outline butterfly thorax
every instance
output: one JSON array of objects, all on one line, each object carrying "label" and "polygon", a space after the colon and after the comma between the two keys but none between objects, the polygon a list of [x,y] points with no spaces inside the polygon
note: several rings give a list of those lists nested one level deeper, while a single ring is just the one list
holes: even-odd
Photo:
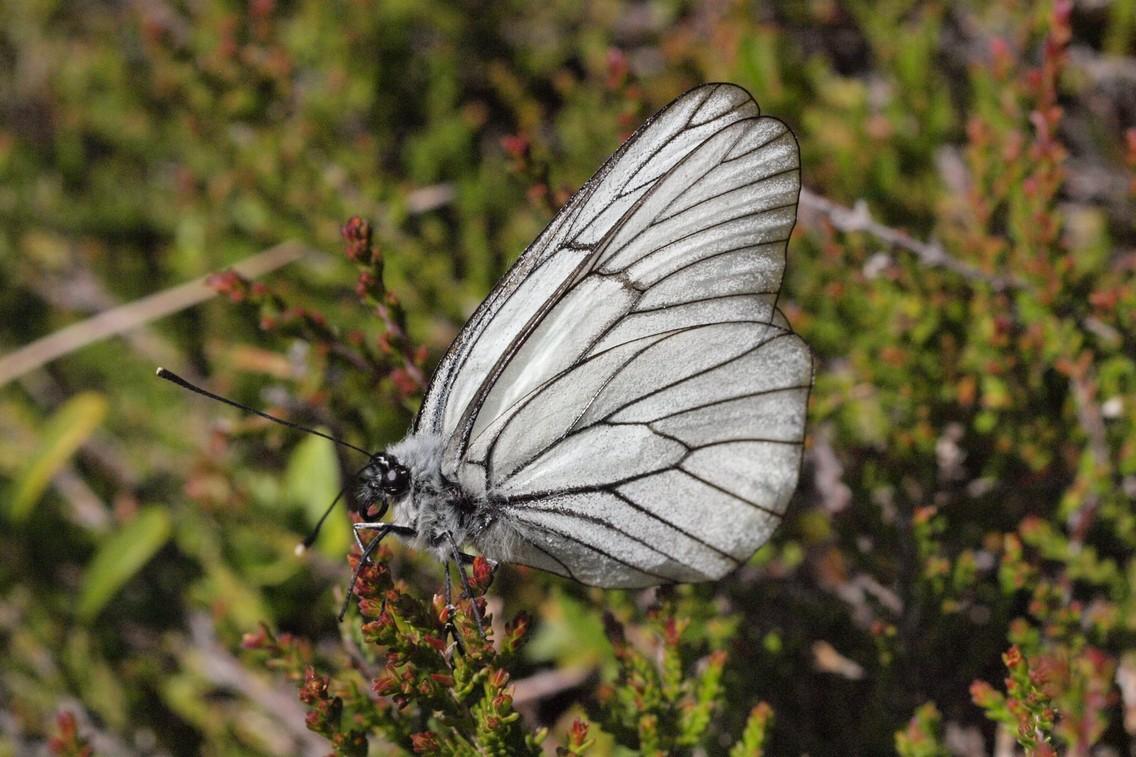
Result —
[{"label": "butterfly thorax", "polygon": [[395,501],[394,521],[414,528],[417,534],[415,541],[419,547],[431,550],[442,560],[450,558],[450,536],[459,547],[476,539],[493,521],[489,508],[479,506],[482,499],[467,491],[457,483],[447,480],[442,471],[442,455],[444,444],[442,437],[428,434],[412,434],[388,449],[388,454],[396,459],[410,471],[410,483],[407,492]]}]

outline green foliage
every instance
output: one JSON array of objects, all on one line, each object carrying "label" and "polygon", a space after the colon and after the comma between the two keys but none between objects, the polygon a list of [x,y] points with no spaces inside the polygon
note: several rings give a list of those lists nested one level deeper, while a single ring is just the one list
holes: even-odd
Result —
[{"label": "green foliage", "polygon": [[731,748],[730,757],[761,757],[764,753],[768,729],[772,726],[773,714],[771,707],[766,702],[761,702],[751,710],[741,739]]},{"label": "green foliage", "polygon": [[[310,436],[298,442],[288,461],[283,477],[284,489],[296,505],[304,509],[309,524],[313,527],[318,523],[327,502],[334,500],[341,487],[338,464],[333,443],[316,436]],[[349,529],[339,520],[330,522],[321,532],[321,537],[317,543],[321,553],[333,558],[346,553],[350,543]]]},{"label": "green foliage", "polygon": [[10,520],[17,523],[26,520],[46,489],[51,479],[104,420],[107,410],[106,399],[94,392],[85,392],[73,396],[44,423],[38,446],[27,458],[23,472],[17,473],[6,514]]},{"label": "green foliage", "polygon": [[[1136,141],[1130,92],[1136,3],[843,1],[816,3],[492,3],[172,2],[88,4],[0,3],[0,372],[8,352],[100,312],[211,272],[219,298],[71,353],[0,387],[0,752],[298,753],[483,752],[940,755],[1012,741],[1034,754],[1130,753],[1136,740],[1136,277]],[[599,592],[525,568],[502,566],[490,591],[446,609],[435,561],[393,542],[361,574],[358,609],[337,625],[351,531],[337,510],[316,547],[297,560],[293,548],[362,461],[352,452],[181,393],[152,374],[161,363],[229,396],[372,450],[404,434],[436,361],[468,314],[559,205],[645,116],[692,84],[736,80],[798,135],[806,185],[780,305],[817,354],[803,484],[772,543],[722,583],[657,592]],[[224,268],[288,238],[322,251],[254,282]],[[483,640],[471,618],[471,601],[495,618]]]},{"label": "green foliage", "polygon": [[100,546],[88,565],[76,606],[76,612],[80,619],[86,622],[93,620],[116,592],[141,569],[169,539],[171,526],[168,514],[158,506],[150,506],[143,510]]},{"label": "green foliage", "polygon": [[905,729],[895,734],[895,752],[902,757],[944,757],[950,753],[942,742],[941,731],[942,717],[934,703],[928,702],[918,708]]},{"label": "green foliage", "polygon": [[[715,710],[721,707],[724,698],[723,675],[729,657],[723,647],[737,621],[701,617],[707,610],[688,595],[680,599],[668,591],[660,590],[657,603],[646,612],[646,624],[637,625],[655,637],[648,650],[642,649],[630,642],[625,627],[611,614],[605,615],[605,623],[617,664],[616,679],[597,690],[597,709],[593,717],[622,744],[631,747],[644,754],[671,754],[697,746],[703,742]],[[709,648],[709,654],[699,657],[703,647]]]},{"label": "green foliage", "polygon": [[[512,705],[508,668],[524,640],[530,621],[523,614],[506,624],[498,647],[482,637],[472,616],[471,604],[476,601],[484,614],[484,597],[460,599],[458,609],[449,606],[439,594],[430,603],[404,591],[405,585],[393,577],[387,564],[392,556],[388,550],[360,572],[356,587],[363,624],[357,632],[349,632],[351,647],[357,651],[353,669],[342,667],[333,677],[316,674],[310,647],[291,637],[275,636],[264,626],[259,634],[245,636],[244,647],[262,652],[268,665],[301,682],[300,699],[308,706],[307,727],[329,739],[342,754],[367,754],[368,736],[376,732],[386,742],[420,754],[539,754],[543,732],[528,733]],[[472,588],[478,593],[486,588],[493,572],[481,557],[473,567]],[[565,749],[580,748],[570,741]]]}]

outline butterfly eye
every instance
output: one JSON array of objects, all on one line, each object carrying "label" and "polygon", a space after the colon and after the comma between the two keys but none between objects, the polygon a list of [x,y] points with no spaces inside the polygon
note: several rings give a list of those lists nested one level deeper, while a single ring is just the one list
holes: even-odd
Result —
[{"label": "butterfly eye", "polygon": [[397,495],[401,494],[408,489],[410,482],[410,471],[404,466],[397,464],[386,470],[382,477],[381,486],[383,491],[388,494]]}]

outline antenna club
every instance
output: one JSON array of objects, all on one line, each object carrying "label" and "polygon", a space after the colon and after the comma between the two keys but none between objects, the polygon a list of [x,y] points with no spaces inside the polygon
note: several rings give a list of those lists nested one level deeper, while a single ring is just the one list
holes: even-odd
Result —
[{"label": "antenna club", "polygon": [[187,390],[253,414],[282,425],[324,438],[337,444],[354,450],[370,458],[373,453],[350,443],[314,429],[276,417],[252,407],[201,388],[174,373],[158,366],[156,376],[172,382]]}]

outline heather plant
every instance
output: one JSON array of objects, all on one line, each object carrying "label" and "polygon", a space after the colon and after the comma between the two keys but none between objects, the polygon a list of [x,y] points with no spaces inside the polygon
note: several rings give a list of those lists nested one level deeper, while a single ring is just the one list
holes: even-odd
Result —
[{"label": "heather plant", "polygon": [[[363,753],[1060,754],[1130,753],[1136,743],[1136,276],[1135,4],[1046,2],[613,3],[574,5],[203,1],[84,5],[27,2],[0,8],[0,753]],[[361,568],[344,622],[335,620],[359,557],[342,504],[301,558],[294,548],[366,460],[349,450],[181,392],[152,375],[161,364],[230,397],[372,450],[404,435],[437,360],[472,309],[556,209],[642,119],[692,84],[735,80],[793,129],[800,143],[804,186],[780,305],[817,354],[802,485],[773,541],[721,583],[636,592],[600,591],[523,567],[470,565],[473,593],[446,603],[441,566],[392,538]]]}]

